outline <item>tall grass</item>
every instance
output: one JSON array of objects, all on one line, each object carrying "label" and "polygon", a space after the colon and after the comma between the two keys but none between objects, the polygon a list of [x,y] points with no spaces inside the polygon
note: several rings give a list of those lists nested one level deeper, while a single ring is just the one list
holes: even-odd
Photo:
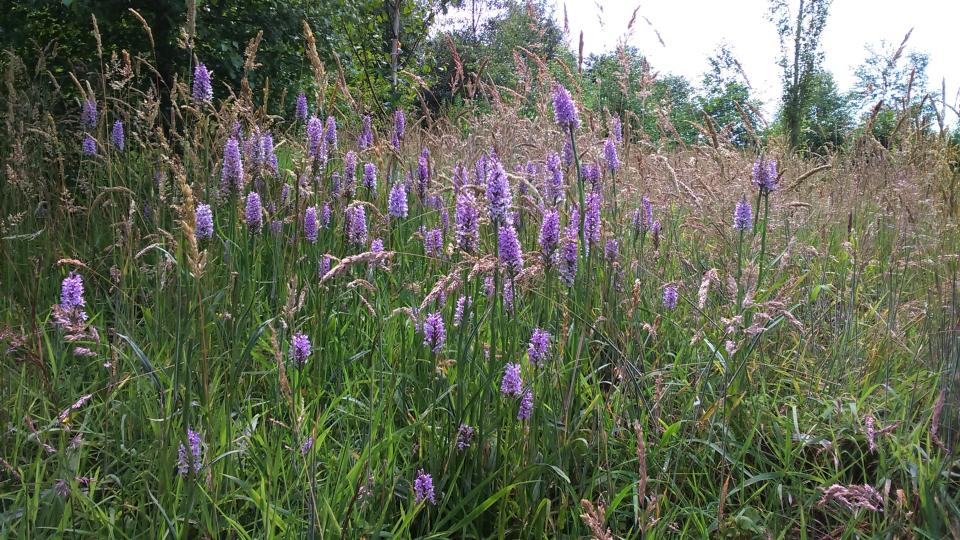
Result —
[{"label": "tall grass", "polygon": [[[313,113],[338,119],[338,145],[325,164],[309,159],[304,122],[267,113],[281,108],[275,98],[221,95],[209,106],[190,99],[187,68],[164,117],[144,58],[120,58],[76,92],[98,103],[97,156],[80,154],[79,105],[50,94],[48,81],[12,57],[6,63],[4,169],[0,183],[0,337],[3,341],[0,454],[0,530],[14,537],[377,537],[907,537],[940,538],[960,531],[957,482],[958,236],[949,147],[920,131],[892,150],[862,139],[826,166],[786,156],[772,143],[765,155],[780,157],[780,187],[754,211],[757,229],[733,229],[734,203],[757,194],[749,176],[755,156],[718,144],[671,150],[634,139],[618,144],[621,170],[602,175],[597,187],[603,198],[601,241],[585,249],[582,229],[576,279],[569,288],[539,252],[546,155],[559,152],[571,133],[554,125],[546,77],[531,87],[533,117],[488,91],[490,114],[409,123],[399,151],[390,148],[391,118],[379,124],[373,148],[359,152],[358,177],[368,161],[379,170],[376,190],[358,188],[355,199],[334,194],[333,173],[344,179],[344,158],[360,134],[359,108],[318,78]],[[492,151],[510,173],[513,219],[525,255],[518,275],[499,266],[496,225],[489,220],[484,194]],[[563,228],[591,185],[578,171],[603,159],[606,112],[581,110],[585,125],[573,133],[578,154],[564,169]],[[280,173],[254,172],[247,154],[243,189],[221,192],[222,149],[231,134],[250,141],[256,127],[275,136]],[[474,191],[481,219],[479,247],[472,254],[456,248],[454,203],[458,192]],[[83,276],[88,320],[71,328],[54,320],[62,281],[71,271]],[[520,363],[524,389],[535,396],[532,417],[518,420],[521,399],[500,393],[506,363]],[[363,246],[348,241],[344,210],[363,204],[370,230]],[[327,203],[333,216],[314,244],[304,238],[305,209]],[[552,334],[550,354],[539,368],[527,360],[528,341],[536,327]],[[255,189],[267,206],[262,233],[247,229],[244,197]],[[387,193],[411,174],[406,218],[388,216]],[[435,350],[424,342],[423,320],[434,311],[444,319],[446,342]],[[661,230],[634,229],[630,217],[646,194]],[[200,201],[213,205],[214,235],[198,239],[193,212]],[[190,451],[189,429],[202,438],[198,468],[178,472],[179,448]],[[310,338],[313,352],[303,366],[291,360],[290,342],[297,331]],[[417,501],[414,483],[420,469],[432,476],[436,502]],[[417,193],[418,157],[428,148],[430,180],[422,197]],[[443,229],[443,253],[427,256],[423,232]],[[110,128],[118,118],[127,126],[125,151],[111,147]],[[667,285],[679,289],[676,309],[663,305]],[[618,257],[604,258],[607,240],[618,240]],[[323,256],[333,256],[332,274],[319,275]],[[456,165],[466,166],[465,186],[453,180]],[[463,424],[475,429],[468,446],[458,432]],[[382,239],[385,252],[371,254],[372,239]],[[525,174],[527,161],[540,165],[534,176]]]}]

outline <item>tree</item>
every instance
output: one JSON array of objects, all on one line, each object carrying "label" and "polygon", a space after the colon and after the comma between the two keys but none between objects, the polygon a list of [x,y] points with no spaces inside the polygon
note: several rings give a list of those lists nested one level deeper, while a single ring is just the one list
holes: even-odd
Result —
[{"label": "tree", "polygon": [[750,131],[756,131],[758,120],[756,111],[760,109],[760,103],[750,97],[750,84],[739,62],[727,46],[723,45],[708,59],[711,68],[703,76],[701,94],[699,98],[700,107],[720,132],[726,134],[726,139],[736,146],[746,146],[750,141]]},{"label": "tree", "polygon": [[927,84],[926,68],[929,60],[928,55],[920,52],[906,50],[906,45],[912,32],[911,28],[897,49],[885,41],[881,41],[878,48],[866,46],[867,56],[863,63],[855,70],[856,81],[852,96],[861,110],[871,107],[882,100],[885,106],[902,110],[918,102],[924,94]]},{"label": "tree", "polygon": [[[556,59],[569,63],[572,56],[564,45],[564,34],[552,16],[552,8],[543,0],[524,2],[517,0],[467,0],[458,4],[459,8],[452,13],[452,22],[441,32],[434,34],[428,46],[429,54],[438,67],[438,76],[430,89],[429,103],[436,108],[452,103],[463,93],[471,98],[480,82],[516,89],[531,84],[536,78],[534,71],[539,64],[528,56],[532,55],[547,63]],[[520,69],[526,65],[530,70]]]},{"label": "tree", "polygon": [[642,133],[653,142],[675,138],[686,143],[695,142],[699,134],[693,124],[699,117],[695,87],[682,76],[670,74],[662,76],[652,71],[644,56],[635,47],[623,46],[615,53],[606,53],[587,57],[584,86],[591,107],[598,110],[605,109],[633,123],[634,133]]},{"label": "tree", "polygon": [[933,117],[937,114],[933,100],[929,99],[926,70],[929,58],[927,54],[906,49],[911,33],[910,29],[897,47],[882,40],[878,47],[866,46],[867,56],[855,72],[857,81],[849,97],[864,118],[874,116],[870,126],[874,137],[888,148],[894,141],[894,131],[903,124],[900,120],[906,117],[915,117],[915,128],[920,129],[932,122]]},{"label": "tree", "polygon": [[[432,68],[424,54],[424,44],[436,16],[454,0],[207,0],[199,3],[180,0],[28,0],[17,2],[0,0],[10,5],[0,9],[0,48],[12,50],[28,59],[37,57],[37,48],[58,49],[59,57],[47,59],[52,73],[63,79],[65,91],[73,91],[65,76],[72,71],[83,77],[99,72],[100,65],[91,25],[95,17],[105,55],[125,49],[135,55],[141,52],[158,71],[160,92],[167,93],[175,75],[190,80],[191,53],[214,73],[214,86],[219,95],[225,84],[238,92],[244,72],[244,52],[250,40],[263,30],[263,38],[257,52],[258,68],[249,75],[251,87],[260,87],[269,79],[272,96],[279,96],[286,90],[295,92],[305,88],[312,79],[304,48],[302,23],[307,20],[316,36],[318,55],[331,73],[341,68],[352,93],[370,103],[388,102],[391,107],[410,101],[417,85],[393,83],[405,78],[412,84],[413,78],[403,73],[406,66],[417,66],[416,73],[428,76]],[[189,25],[196,37],[190,44],[181,38]],[[150,37],[130,9],[136,10],[150,28]],[[188,4],[196,6],[191,14]]]},{"label": "tree", "polygon": [[820,38],[826,24],[831,0],[800,0],[795,16],[791,12],[788,0],[770,0],[770,18],[774,22],[779,36],[781,48],[781,58],[779,63],[783,72],[783,102],[781,115],[791,148],[796,148],[800,145],[804,119],[802,114],[808,110],[817,71],[822,63],[823,55],[820,49]]},{"label": "tree", "polygon": [[850,100],[840,93],[832,74],[827,71],[819,70],[813,74],[810,83],[810,91],[809,108],[805,111],[802,144],[806,150],[819,153],[842,146],[852,126]]}]

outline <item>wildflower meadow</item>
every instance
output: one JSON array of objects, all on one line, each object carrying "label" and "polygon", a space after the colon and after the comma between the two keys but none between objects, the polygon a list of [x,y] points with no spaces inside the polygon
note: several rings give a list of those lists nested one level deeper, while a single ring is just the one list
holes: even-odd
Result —
[{"label": "wildflower meadow", "polygon": [[[172,86],[161,91],[145,57],[112,56],[96,76],[73,78],[70,100],[31,91],[46,81],[11,58],[3,96],[6,146],[0,183],[0,420],[0,537],[30,538],[956,538],[960,529],[958,444],[960,325],[955,148],[917,131],[892,151],[864,134],[828,162],[793,153],[776,140],[743,149],[724,144],[706,122],[699,145],[652,146],[635,132],[636,120],[588,105],[576,73],[543,71],[517,99],[491,97],[485,107],[443,117],[415,105],[381,108],[355,98],[317,57],[308,25],[303,40],[312,84],[305,88],[228,87],[195,50]],[[249,72],[257,66],[253,43],[242,60]]]}]

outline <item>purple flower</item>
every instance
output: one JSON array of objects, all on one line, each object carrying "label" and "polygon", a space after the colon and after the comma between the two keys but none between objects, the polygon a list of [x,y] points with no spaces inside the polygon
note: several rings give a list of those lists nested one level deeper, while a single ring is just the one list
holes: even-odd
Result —
[{"label": "purple flower", "polygon": [[476,202],[474,197],[468,190],[463,190],[457,197],[454,219],[455,219],[455,241],[457,249],[467,253],[472,253],[477,247],[479,236],[479,213],[476,207]]},{"label": "purple flower", "polygon": [[494,294],[495,290],[495,284],[494,279],[492,275],[486,275],[484,281],[484,292],[485,296],[489,298]]},{"label": "purple flower", "polygon": [[432,475],[426,473],[421,469],[419,469],[414,484],[414,501],[416,505],[424,501],[428,501],[435,506],[436,503]]},{"label": "purple flower", "polygon": [[520,365],[516,363],[507,363],[501,383],[501,393],[505,396],[519,397],[522,392],[522,381],[520,369]]},{"label": "purple flower", "polygon": [[561,248],[559,267],[559,274],[564,283],[569,287],[573,286],[575,277],[577,272],[578,244],[577,235],[575,229],[572,231],[567,231],[563,240]]},{"label": "purple flower", "polygon": [[210,104],[212,102],[213,94],[210,73],[202,62],[195,66],[192,88],[192,96],[195,102]]},{"label": "purple flower", "polygon": [[262,211],[261,198],[257,192],[252,191],[247,194],[246,203],[245,216],[248,229],[252,232],[259,233],[262,229]]},{"label": "purple flower", "polygon": [[528,359],[532,365],[539,367],[545,359],[549,356],[552,337],[550,333],[540,328],[535,328],[531,336],[528,347]]},{"label": "purple flower", "polygon": [[440,311],[429,314],[426,318],[423,324],[424,339],[423,344],[431,348],[434,353],[438,353],[442,348],[446,339],[444,323]]},{"label": "purple flower", "polygon": [[462,321],[463,316],[465,308],[471,303],[465,295],[461,295],[457,301],[453,318],[453,323],[454,327],[458,327]]},{"label": "purple flower", "polygon": [[209,204],[199,203],[195,210],[195,234],[197,239],[211,238],[213,234],[214,230],[212,211]]},{"label": "purple flower", "polygon": [[307,123],[307,130],[306,128],[308,156],[312,159],[318,159],[322,162],[325,162],[327,158],[327,145],[325,137],[325,132],[323,122],[315,116],[311,116]]},{"label": "purple flower", "polygon": [[493,171],[488,175],[486,189],[486,196],[488,204],[490,219],[495,223],[502,225],[509,223],[509,218],[508,211],[512,201],[512,197],[506,173],[501,165],[498,161],[494,167]]},{"label": "purple flower", "polygon": [[260,159],[260,165],[265,167],[275,176],[279,174],[278,161],[274,148],[274,141],[271,133],[267,131],[259,140],[259,151],[258,155]]},{"label": "purple flower", "polygon": [[396,218],[406,218],[408,215],[408,205],[406,189],[402,182],[396,182],[391,189],[388,200],[388,212],[391,217]]},{"label": "purple flower", "polygon": [[608,169],[612,172],[616,172],[619,168],[620,164],[614,140],[608,139],[604,143],[604,154],[607,164]]},{"label": "purple flower", "polygon": [[195,473],[199,472],[202,466],[202,441],[200,435],[191,429],[187,429],[187,442],[190,449],[181,442],[178,449],[178,471],[181,476],[186,476],[191,470]]},{"label": "purple flower", "polygon": [[270,230],[273,235],[278,235],[282,232],[284,223],[282,219],[273,219],[270,223]]},{"label": "purple flower", "polygon": [[616,262],[619,256],[619,247],[618,243],[616,239],[610,239],[606,242],[604,254],[606,260],[611,263]]},{"label": "purple flower", "polygon": [[638,234],[645,230],[642,214],[642,210],[638,207],[633,211],[632,216],[632,224],[635,234]]},{"label": "purple flower", "polygon": [[311,343],[307,335],[297,331],[293,336],[290,347],[290,356],[298,365],[303,366],[307,361],[311,353]]},{"label": "purple flower", "polygon": [[466,424],[461,424],[459,427],[456,440],[456,447],[458,451],[462,451],[471,446],[475,432],[474,428]]},{"label": "purple flower", "polygon": [[547,165],[548,175],[544,191],[545,199],[550,206],[555,205],[565,197],[564,180],[560,157],[556,154],[550,154],[547,158]]},{"label": "purple flower", "polygon": [[600,165],[592,163],[584,163],[582,166],[582,173],[585,179],[590,183],[592,191],[598,191],[600,187],[601,173]]},{"label": "purple flower", "polygon": [[323,228],[328,228],[330,224],[331,214],[331,210],[329,204],[325,202],[321,207],[320,216],[320,226]]},{"label": "purple flower", "polygon": [[776,190],[778,177],[777,168],[777,164],[775,160],[767,160],[763,158],[758,158],[754,163],[752,171],[752,175],[753,183],[759,188],[762,193],[768,193]]},{"label": "purple flower", "polygon": [[405,116],[402,110],[396,109],[394,115],[394,129],[392,139],[392,144],[395,150],[399,152],[401,143],[405,130]]},{"label": "purple flower", "polygon": [[341,181],[341,176],[338,170],[331,173],[331,189],[330,193],[331,197],[336,198],[340,196],[342,184]]},{"label": "purple flower", "polygon": [[[376,238],[371,242],[369,250],[372,253],[382,253],[384,250],[384,244],[382,239]],[[385,262],[381,261],[369,263],[369,267],[372,269],[385,266]]]},{"label": "purple flower", "polygon": [[565,141],[562,151],[563,157],[563,164],[567,167],[571,167],[574,163],[574,152],[572,144],[570,141]]},{"label": "purple flower", "polygon": [[322,279],[330,270],[331,266],[331,256],[326,254],[321,257],[319,264],[318,277]]},{"label": "purple flower", "polygon": [[511,315],[514,315],[514,293],[512,280],[503,280],[503,303],[505,311]]},{"label": "purple flower", "polygon": [[344,194],[346,198],[351,199],[355,196],[355,187],[357,160],[357,154],[353,151],[348,151],[345,156],[344,161]]},{"label": "purple flower", "polygon": [[263,160],[261,154],[260,137],[260,132],[259,128],[255,128],[246,139],[240,140],[242,148],[242,157],[248,168],[256,172]]},{"label": "purple flower", "polygon": [[309,113],[308,103],[306,95],[302,92],[300,92],[296,100],[296,118],[301,121],[307,120]]},{"label": "purple flower", "polygon": [[433,229],[426,232],[424,240],[424,244],[425,254],[429,257],[435,256],[438,257],[442,255],[443,247],[443,234],[441,229],[437,228],[438,229]]},{"label": "purple flower", "polygon": [[305,212],[303,225],[304,227],[304,233],[307,240],[312,243],[316,243],[318,239],[318,219],[316,206],[312,206],[307,208]]},{"label": "purple flower", "polygon": [[244,180],[244,171],[240,151],[240,146],[238,141],[235,137],[230,137],[225,144],[224,151],[223,165],[221,173],[221,191],[228,192],[232,186],[238,190],[243,186]]},{"label": "purple flower", "polygon": [[661,226],[661,224],[659,220],[655,220],[650,228],[653,238],[654,248],[659,249]]},{"label": "purple flower", "polygon": [[373,145],[373,141],[372,120],[370,115],[364,115],[362,121],[362,130],[358,140],[358,145],[361,150],[365,150]]},{"label": "purple flower", "polygon": [[97,143],[95,139],[89,134],[84,134],[84,138],[82,144],[82,150],[83,154],[88,156],[92,156],[96,155],[97,151]]},{"label": "purple flower", "polygon": [[424,200],[429,186],[430,179],[429,156],[429,150],[425,147],[418,158],[417,175],[417,194],[420,200]]},{"label": "purple flower", "polygon": [[371,191],[375,191],[377,184],[377,173],[376,166],[372,163],[364,163],[363,186]]},{"label": "purple flower", "polygon": [[576,106],[570,94],[564,86],[555,82],[553,92],[553,106],[556,123],[563,129],[577,129],[580,124],[579,118]]},{"label": "purple flower", "polygon": [[622,142],[623,138],[622,123],[619,117],[612,117],[612,132],[614,136],[615,141],[618,143]]},{"label": "purple flower", "polygon": [[326,120],[326,130],[325,135],[326,141],[330,149],[336,150],[338,145],[337,142],[337,126],[335,118],[332,116],[328,116]]},{"label": "purple flower", "polygon": [[124,152],[125,140],[124,127],[122,121],[118,119],[115,122],[112,129],[112,142],[115,148],[121,152]]},{"label": "purple flower", "polygon": [[752,209],[750,204],[745,198],[741,198],[741,200],[737,202],[734,213],[733,225],[734,229],[742,231],[750,228],[752,223]]},{"label": "purple flower", "polygon": [[301,456],[304,457],[308,454],[314,445],[314,441],[313,437],[307,437],[304,441],[301,446]]},{"label": "purple flower", "polygon": [[555,260],[557,247],[559,243],[560,235],[560,223],[558,210],[548,208],[545,212],[539,235],[539,242],[542,258],[545,266],[549,268]]},{"label": "purple flower", "polygon": [[65,310],[70,311],[85,305],[83,280],[81,275],[75,272],[71,272],[67,277],[63,279],[61,286],[61,295],[60,306]]},{"label": "purple flower", "polygon": [[348,240],[353,244],[362,246],[366,244],[367,240],[367,231],[366,214],[364,206],[361,205],[349,206],[345,211],[345,217]]},{"label": "purple flower", "polygon": [[665,287],[663,293],[663,304],[668,310],[672,310],[676,308],[678,300],[678,291],[676,286],[671,284]]},{"label": "purple flower", "polygon": [[507,225],[499,228],[498,249],[498,253],[500,264],[509,274],[514,275],[518,274],[523,268],[523,263],[521,247],[517,235],[516,231],[512,225]]},{"label": "purple flower", "polygon": [[534,403],[534,398],[532,389],[527,389],[523,394],[519,405],[517,419],[520,421],[528,420],[532,415]]},{"label": "purple flower", "polygon": [[641,226],[644,231],[648,230],[652,227],[653,223],[653,213],[652,205],[648,197],[644,196],[642,199],[642,221]]},{"label": "purple flower", "polygon": [[588,194],[586,198],[586,211],[584,219],[584,234],[588,245],[597,245],[600,241],[602,221],[601,220],[601,197],[599,193],[595,192]]},{"label": "purple flower", "polygon": [[81,123],[86,127],[90,129],[96,128],[98,113],[96,101],[92,98],[84,100],[82,105],[81,118]]},{"label": "purple flower", "polygon": [[447,208],[443,203],[442,199],[438,197],[437,199],[440,204],[439,209],[438,207],[441,226],[445,233],[449,228],[449,212]]}]

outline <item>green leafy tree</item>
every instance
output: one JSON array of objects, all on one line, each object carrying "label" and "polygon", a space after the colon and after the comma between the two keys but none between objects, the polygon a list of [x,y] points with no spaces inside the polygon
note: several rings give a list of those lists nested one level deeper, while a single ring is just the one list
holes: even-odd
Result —
[{"label": "green leafy tree", "polygon": [[886,147],[894,143],[896,127],[903,125],[900,118],[911,117],[917,119],[915,127],[931,124],[936,113],[933,100],[928,99],[928,79],[926,71],[929,59],[927,54],[906,49],[912,30],[906,35],[898,47],[883,41],[876,47],[868,46],[866,60],[854,71],[857,80],[849,98],[861,114],[865,128],[867,119],[871,117],[870,127],[874,137]]},{"label": "green leafy tree", "polygon": [[[356,95],[383,110],[411,101],[419,80],[429,80],[431,68],[424,46],[435,17],[452,3],[448,0],[225,0],[198,1],[192,15],[185,0],[73,0],[57,2],[46,0],[5,1],[0,20],[0,47],[34,59],[41,44],[49,50],[56,48],[60,54],[51,58],[50,70],[64,79],[71,70],[85,76],[101,70],[91,22],[96,20],[105,56],[121,50],[144,54],[157,69],[160,91],[166,95],[175,76],[190,78],[184,67],[191,65],[191,53],[213,71],[216,92],[225,91],[224,84],[238,91],[244,72],[244,51],[260,30],[264,34],[257,53],[258,68],[248,75],[252,88],[260,87],[269,80],[272,96],[304,88],[313,80],[304,47],[303,22],[308,21],[316,37],[318,54],[330,73],[342,69],[345,81]],[[150,36],[130,10],[136,10],[150,27]],[[185,31],[195,33],[193,42],[184,41]]]},{"label": "green leafy tree", "polygon": [[845,141],[852,126],[852,105],[849,99],[840,92],[831,73],[827,71],[818,71],[811,77],[809,107],[804,113],[803,131],[801,144],[807,151],[820,153],[841,147]]},{"label": "green leafy tree", "polygon": [[[563,32],[554,19],[552,9],[544,0],[521,2],[517,0],[468,0],[458,4],[453,14],[459,21],[433,37],[429,45],[430,53],[438,69],[438,75],[430,89],[430,103],[436,108],[475,94],[479,83],[491,83],[497,86],[518,89],[534,83],[539,65],[531,55],[546,63],[558,59],[572,66],[572,56],[565,46]],[[526,66],[525,70],[519,68],[520,64]]]},{"label": "green leafy tree", "polygon": [[780,66],[782,70],[783,88],[782,122],[792,148],[797,148],[801,143],[805,111],[809,110],[809,102],[813,92],[816,74],[823,59],[821,48],[821,36],[827,21],[831,0],[800,0],[795,14],[791,12],[789,0],[770,0],[770,18],[774,22],[780,40],[781,50]]},{"label": "green leafy tree", "polygon": [[902,110],[919,103],[927,88],[927,75],[926,71],[929,60],[928,54],[905,49],[912,30],[905,37],[897,48],[882,40],[878,47],[866,46],[867,56],[864,61],[855,71],[856,82],[851,95],[859,109],[864,110],[881,101],[887,107]]},{"label": "green leafy tree", "polygon": [[586,61],[585,82],[586,92],[591,106],[596,109],[605,109],[631,122],[635,132],[641,132],[650,140],[656,142],[674,139],[687,143],[693,143],[699,134],[693,124],[699,116],[696,95],[696,90],[690,82],[681,76],[671,74],[660,76],[652,71],[644,56],[634,47],[622,47],[616,52],[590,56]]},{"label": "green leafy tree", "polygon": [[750,84],[740,64],[727,46],[721,46],[708,60],[710,68],[704,75],[702,81],[702,89],[699,99],[700,107],[723,137],[734,145],[742,147],[751,143],[751,132],[756,133],[759,121],[757,113],[761,104],[750,96]]}]

